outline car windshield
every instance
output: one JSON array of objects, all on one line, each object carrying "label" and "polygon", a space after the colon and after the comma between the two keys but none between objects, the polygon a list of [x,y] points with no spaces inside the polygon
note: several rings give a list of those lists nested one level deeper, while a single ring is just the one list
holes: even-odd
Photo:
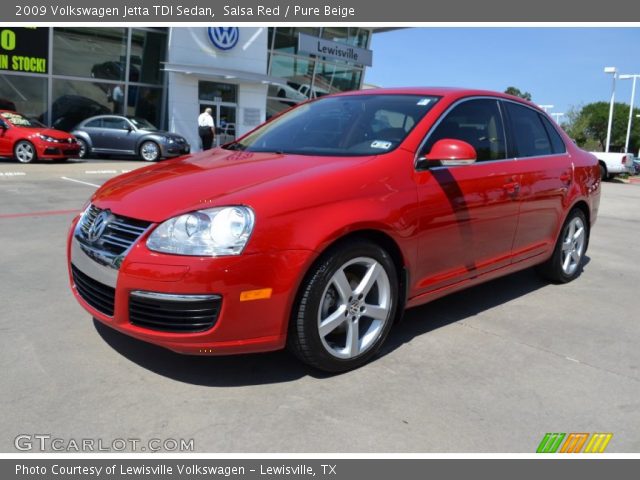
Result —
[{"label": "car windshield", "polygon": [[13,112],[2,112],[0,115],[2,118],[7,120],[13,125],[17,127],[42,128],[42,124],[40,124],[20,114]]},{"label": "car windshield", "polygon": [[255,152],[276,152],[308,155],[331,156],[356,156],[381,154],[389,152],[399,146],[413,128],[435,104],[439,97],[414,95],[370,94],[328,97],[304,104],[285,113],[238,141],[227,145],[222,148]]},{"label": "car windshield", "polygon": [[130,122],[138,129],[151,130],[159,130],[155,126],[145,119],[144,118],[134,117],[129,117]]}]

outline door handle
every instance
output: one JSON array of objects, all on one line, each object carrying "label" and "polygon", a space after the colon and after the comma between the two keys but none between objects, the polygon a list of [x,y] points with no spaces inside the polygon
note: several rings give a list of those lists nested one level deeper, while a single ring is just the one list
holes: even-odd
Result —
[{"label": "door handle", "polygon": [[571,173],[570,171],[564,171],[560,176],[560,181],[566,185],[568,185],[570,184],[572,180]]},{"label": "door handle", "polygon": [[503,187],[508,195],[512,195],[514,196],[518,194],[520,189],[520,184],[517,182],[510,182],[503,185]]}]

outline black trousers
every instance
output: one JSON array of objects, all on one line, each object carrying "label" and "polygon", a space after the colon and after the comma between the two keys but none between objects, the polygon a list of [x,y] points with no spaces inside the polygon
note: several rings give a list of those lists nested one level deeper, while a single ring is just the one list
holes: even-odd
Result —
[{"label": "black trousers", "polygon": [[214,137],[210,127],[199,127],[199,134],[202,144],[202,149],[207,150],[211,149]]}]

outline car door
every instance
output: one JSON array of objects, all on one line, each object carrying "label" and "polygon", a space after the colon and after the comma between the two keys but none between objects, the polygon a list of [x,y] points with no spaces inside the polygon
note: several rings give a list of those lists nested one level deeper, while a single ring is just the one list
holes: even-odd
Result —
[{"label": "car door", "polygon": [[12,132],[10,132],[11,127],[4,119],[0,119],[0,157],[9,157],[13,156],[13,144],[14,142]]},{"label": "car door", "polygon": [[102,122],[101,134],[99,136],[99,144],[98,148],[104,153],[121,154],[129,154],[133,153],[130,143],[130,138],[132,131],[128,121],[123,117],[103,117]]},{"label": "car door", "polygon": [[508,265],[518,218],[518,193],[519,173],[516,160],[507,157],[505,131],[502,113],[497,99],[482,97],[462,100],[449,109],[427,135],[418,155],[427,155],[436,141],[447,138],[465,141],[473,146],[477,153],[477,161],[471,165],[431,167],[416,173],[420,211],[418,248],[417,293],[426,293]]},{"label": "car door", "polygon": [[544,253],[555,244],[557,233],[563,220],[564,205],[573,176],[572,162],[563,140],[550,120],[542,113],[531,107],[510,101],[504,101],[503,105],[507,115],[514,153],[517,157],[522,176],[520,184],[520,196],[521,200],[519,222],[513,245],[513,261],[517,262]]}]

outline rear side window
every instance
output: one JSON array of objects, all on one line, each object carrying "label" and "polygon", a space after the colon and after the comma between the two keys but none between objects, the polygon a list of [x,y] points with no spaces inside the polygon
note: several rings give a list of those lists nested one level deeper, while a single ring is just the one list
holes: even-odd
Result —
[{"label": "rear side window", "polygon": [[510,102],[504,102],[509,114],[511,129],[517,157],[529,157],[549,155],[553,154],[554,152],[549,136],[540,116],[535,110]]},{"label": "rear side window", "polygon": [[453,139],[465,141],[475,148],[478,161],[499,160],[506,158],[504,131],[501,114],[496,100],[486,99],[467,100],[454,107],[442,120],[430,134],[422,150],[421,155],[428,154],[435,143],[442,139]]},{"label": "rear side window", "polygon": [[102,128],[115,129],[124,130],[127,128],[128,124],[126,120],[118,118],[104,118],[102,124]]},{"label": "rear side window", "polygon": [[566,147],[560,135],[550,121],[543,115],[539,114],[546,129],[548,135],[550,139],[554,155],[555,154],[560,154],[566,152]]},{"label": "rear side window", "polygon": [[98,128],[102,127],[102,119],[95,119],[97,120],[93,120],[85,124],[85,127],[88,128]]}]

